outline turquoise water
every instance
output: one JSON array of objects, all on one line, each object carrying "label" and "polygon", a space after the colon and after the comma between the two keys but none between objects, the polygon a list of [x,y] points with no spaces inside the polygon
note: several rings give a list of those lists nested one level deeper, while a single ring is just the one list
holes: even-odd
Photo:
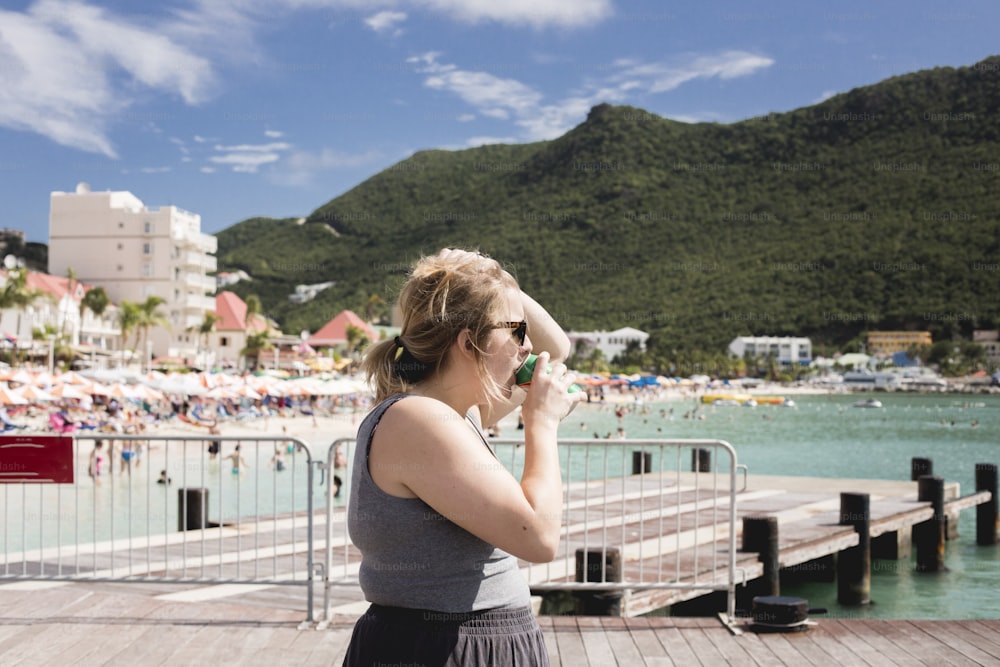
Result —
[{"label": "turquoise water", "polygon": [[[631,405],[621,424],[628,438],[719,438],[735,446],[740,463],[748,465],[750,474],[898,480],[910,480],[911,457],[932,458],[935,473],[949,482],[960,482],[962,495],[974,492],[974,472],[976,463],[1000,463],[1000,396],[875,394],[885,407],[866,409],[852,407],[866,395],[794,396],[796,407],[699,406],[693,400]],[[783,587],[782,593],[807,598],[813,607],[827,607],[830,616],[888,618],[1000,618],[1000,547],[978,547],[975,543],[975,510],[965,510],[960,517],[960,538],[947,543],[947,573],[916,574],[912,562],[872,561],[872,606],[859,609],[837,605],[835,583],[814,583]],[[584,405],[577,409],[562,427],[563,437],[615,434],[619,424],[611,406]]]},{"label": "turquoise water", "polygon": [[[631,408],[620,423],[628,438],[705,438],[726,440],[735,447],[739,460],[753,474],[909,480],[911,457],[932,457],[935,472],[949,482],[960,482],[964,495],[974,490],[974,466],[980,462],[1000,463],[1000,396],[877,394],[883,409],[855,409],[852,404],[865,396],[795,396],[797,407],[703,407],[692,400],[626,404]],[[90,442],[82,441],[78,455],[77,485],[60,488],[0,484],[0,552],[77,541],[168,533],[177,529],[177,489],[183,485],[209,488],[210,518],[232,521],[306,508],[306,456],[286,453],[287,469],[278,473],[269,466],[274,444],[243,442],[249,468],[237,475],[218,460],[210,461],[198,450],[185,456],[175,444],[155,443],[131,477],[118,474],[105,478],[98,489],[85,474]],[[831,615],[894,618],[1000,618],[1000,547],[976,547],[974,509],[961,513],[960,538],[947,544],[947,573],[916,575],[910,562],[874,561],[871,608],[841,608],[836,604],[834,583],[785,586],[783,593],[807,598],[812,606],[828,607]],[[580,404],[560,428],[563,438],[585,438],[615,434],[619,424],[612,405]],[[174,481],[166,490],[155,481],[164,467]],[[316,485],[314,507],[324,506],[326,488]],[[325,460],[327,443],[313,443],[316,457]],[[507,438],[519,435],[510,425],[501,434]],[[574,478],[579,478],[580,459],[574,459]],[[231,452],[234,443],[225,442],[222,455]],[[523,447],[515,455],[515,468],[523,456]],[[346,488],[337,504],[346,502]]]}]

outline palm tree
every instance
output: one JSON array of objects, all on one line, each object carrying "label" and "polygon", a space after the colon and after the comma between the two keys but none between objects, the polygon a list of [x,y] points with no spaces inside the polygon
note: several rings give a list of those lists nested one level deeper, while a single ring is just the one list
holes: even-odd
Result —
[{"label": "palm tree", "polygon": [[[247,362],[247,368],[252,371],[256,369],[259,365],[259,356],[262,351],[273,349],[273,345],[270,339],[270,331],[266,329],[261,331],[248,334],[246,341],[246,346],[240,350],[240,355],[246,358]],[[251,359],[254,362],[250,364]]]},{"label": "palm tree", "polygon": [[215,325],[223,318],[215,313],[206,313],[201,323],[196,326],[190,327],[189,331],[198,333],[199,337],[199,342],[204,342],[202,350],[208,349],[209,343],[209,336],[215,329]]},{"label": "palm tree", "polygon": [[142,333],[142,341],[145,346],[149,338],[149,332],[151,328],[161,326],[165,328],[169,327],[169,321],[164,313],[158,309],[162,305],[167,301],[161,297],[155,295],[147,296],[145,301],[139,304],[139,319],[137,323],[138,331]]},{"label": "palm tree", "polygon": [[[36,300],[44,295],[42,291],[27,287],[28,272],[24,267],[7,268],[6,281],[0,293],[0,309],[16,308],[17,312],[17,321],[15,335],[19,335],[22,315],[27,307],[33,304]],[[17,345],[15,345],[13,359],[15,366],[18,359]]]},{"label": "palm tree", "polygon": [[262,305],[258,296],[254,294],[249,294],[245,300],[246,308],[246,312],[244,318],[244,330],[249,329],[256,315],[262,314]]},{"label": "palm tree", "polygon": [[371,294],[366,302],[365,311],[365,320],[370,323],[374,322],[377,313],[381,311],[381,308],[385,303],[384,299],[377,294]]},{"label": "palm tree", "polygon": [[[141,317],[139,304],[131,301],[123,300],[120,305],[119,314],[119,326],[121,334],[122,346],[122,364],[124,367],[124,353],[127,346],[128,335],[134,330],[137,331],[136,336],[138,339],[138,325]],[[133,346],[133,353],[135,349]]]}]

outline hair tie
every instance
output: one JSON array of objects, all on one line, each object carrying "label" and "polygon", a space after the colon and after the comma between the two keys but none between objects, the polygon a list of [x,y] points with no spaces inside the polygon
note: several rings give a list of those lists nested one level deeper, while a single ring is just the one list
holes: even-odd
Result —
[{"label": "hair tie", "polygon": [[394,361],[398,362],[404,351],[404,347],[398,335],[394,338],[394,342],[397,347],[394,358]]}]

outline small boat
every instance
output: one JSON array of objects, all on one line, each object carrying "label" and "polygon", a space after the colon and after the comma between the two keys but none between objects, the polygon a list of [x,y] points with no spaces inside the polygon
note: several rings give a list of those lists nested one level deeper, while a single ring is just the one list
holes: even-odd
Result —
[{"label": "small boat", "polygon": [[883,404],[879,400],[872,398],[862,400],[854,403],[854,407],[861,408],[882,408]]}]

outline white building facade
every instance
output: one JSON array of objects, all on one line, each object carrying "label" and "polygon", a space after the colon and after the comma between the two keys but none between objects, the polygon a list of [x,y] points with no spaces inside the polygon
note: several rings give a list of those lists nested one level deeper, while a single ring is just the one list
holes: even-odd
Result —
[{"label": "white building facade", "polygon": [[207,274],[216,270],[217,241],[214,236],[201,233],[201,217],[173,206],[150,209],[128,191],[91,192],[89,186],[81,183],[73,193],[53,192],[50,199],[49,272],[55,275],[65,275],[70,268],[81,282],[104,287],[113,303],[120,305],[124,301],[141,303],[151,296],[158,296],[166,301],[159,309],[169,321],[169,330],[158,326],[150,331],[151,349],[137,351],[140,355],[193,357],[197,353],[198,334],[188,330],[199,325],[207,313],[214,312],[216,280]]},{"label": "white building facade", "polygon": [[809,338],[798,337],[745,336],[735,338],[729,345],[728,350],[731,356],[739,358],[746,356],[764,359],[773,358],[783,364],[809,364],[812,360],[811,342]]},{"label": "white building facade", "polygon": [[648,333],[629,327],[625,327],[612,331],[566,332],[571,344],[571,350],[576,350],[578,346],[578,341],[582,341],[590,349],[599,349],[603,354],[605,359],[610,361],[624,352],[628,345],[633,342],[638,344],[641,350],[645,350],[645,346],[649,337]]}]

